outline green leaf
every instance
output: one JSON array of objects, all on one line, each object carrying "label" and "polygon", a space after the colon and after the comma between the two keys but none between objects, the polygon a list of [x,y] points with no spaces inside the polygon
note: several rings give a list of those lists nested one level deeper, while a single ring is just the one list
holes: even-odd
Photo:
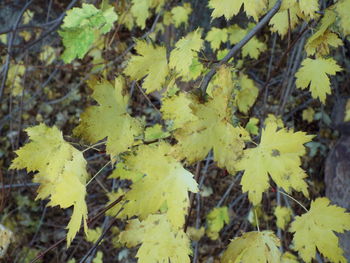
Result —
[{"label": "green leaf", "polygon": [[115,12],[113,7],[107,8],[103,11],[98,9],[90,4],[83,4],[81,8],[74,8],[68,11],[66,16],[63,21],[64,22],[59,33],[62,38],[63,44],[65,48],[62,58],[65,63],[69,63],[76,58],[83,58],[95,41],[95,40],[100,38],[100,35],[109,32],[112,28],[114,23],[117,19],[117,15]]}]

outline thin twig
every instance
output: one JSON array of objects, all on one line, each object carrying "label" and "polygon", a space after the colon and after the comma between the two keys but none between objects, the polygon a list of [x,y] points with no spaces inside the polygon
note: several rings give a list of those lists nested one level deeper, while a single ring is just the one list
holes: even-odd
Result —
[{"label": "thin twig", "polygon": [[210,81],[214,75],[215,75],[218,68],[222,65],[226,63],[232,58],[233,58],[240,49],[263,28],[278,11],[280,8],[281,4],[281,0],[278,0],[274,6],[272,8],[258,24],[239,42],[232,48],[229,52],[220,62],[213,65],[211,69],[204,77],[201,84],[200,89],[202,93],[202,94],[204,98],[205,93]]}]

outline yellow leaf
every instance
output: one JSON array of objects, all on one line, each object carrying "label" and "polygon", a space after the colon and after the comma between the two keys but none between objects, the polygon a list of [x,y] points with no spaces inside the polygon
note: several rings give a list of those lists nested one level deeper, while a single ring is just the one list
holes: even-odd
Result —
[{"label": "yellow leaf", "polygon": [[[249,56],[249,57],[257,59],[261,52],[265,51],[267,48],[266,44],[262,42],[254,36],[242,49],[242,56],[244,57]],[[255,25],[253,23],[249,23],[248,27],[245,29],[243,29],[236,25],[232,26],[228,29],[229,37],[228,37],[231,44],[235,44],[242,40]]]},{"label": "yellow leaf", "polygon": [[0,259],[4,257],[7,251],[8,247],[10,244],[14,239],[13,232],[9,229],[5,227],[1,224],[0,225]]},{"label": "yellow leaf", "polygon": [[10,88],[12,93],[14,96],[18,96],[22,95],[23,91],[22,79],[24,74],[26,70],[26,67],[22,64],[12,64],[11,62],[8,72],[8,77],[6,83],[6,85]]},{"label": "yellow leaf", "polygon": [[281,261],[281,263],[299,263],[298,258],[289,252],[285,252],[282,256]]},{"label": "yellow leaf", "polygon": [[113,158],[120,153],[127,151],[134,142],[134,137],[141,133],[141,126],[138,120],[131,117],[127,112],[129,97],[128,95],[124,94],[124,81],[121,77],[115,78],[115,86],[106,80],[99,82],[95,79],[88,83],[90,87],[94,90],[92,97],[98,102],[99,106],[89,106],[81,116],[81,121],[78,127],[74,128],[74,134],[80,136],[87,141],[91,143],[94,143],[107,137],[107,152]]},{"label": "yellow leaf", "polygon": [[201,38],[201,30],[197,29],[197,30],[190,33],[185,37],[181,38],[175,45],[175,49],[170,52],[170,58],[169,67],[176,70],[181,76],[187,76],[190,72],[190,67],[195,57],[197,52],[202,48],[203,42]]},{"label": "yellow leaf", "polygon": [[96,255],[93,260],[92,263],[103,263],[103,253],[102,251],[98,251],[96,254]]},{"label": "yellow leaf", "polygon": [[272,114],[268,114],[268,115],[264,122],[265,126],[267,126],[269,122],[270,123],[275,123],[273,124],[277,125],[277,128],[284,128],[284,124],[280,116],[276,116]]},{"label": "yellow leaf", "polygon": [[[270,21],[269,20],[270,30],[273,32],[277,32],[281,37],[285,36],[288,32],[289,26],[292,31],[299,23],[299,18],[298,14],[301,12],[299,6],[298,2],[293,0],[284,0],[283,2],[282,0],[282,5],[278,13],[274,15]],[[282,6],[285,5],[285,7]]]},{"label": "yellow leaf", "polygon": [[219,49],[221,44],[221,43],[225,43],[228,39],[228,33],[226,28],[221,29],[221,28],[212,27],[210,31],[207,34],[206,39],[210,44],[211,48],[215,51]]},{"label": "yellow leaf", "polygon": [[290,221],[291,220],[292,212],[290,208],[279,206],[278,205],[275,209],[274,213],[277,219],[276,224],[278,227],[284,230],[286,226]]},{"label": "yellow leaf", "polygon": [[224,226],[225,224],[229,223],[229,220],[228,207],[224,206],[225,207],[217,207],[211,210],[208,214],[206,218],[207,226],[207,235],[213,240],[214,240],[218,239],[219,235],[219,233]]},{"label": "yellow leaf", "polygon": [[295,75],[296,77],[296,85],[298,88],[305,89],[310,85],[311,94],[313,98],[319,98],[322,103],[325,103],[326,95],[331,93],[329,77],[326,75],[334,75],[343,69],[337,64],[335,60],[331,58],[327,59],[322,58],[310,59],[312,58],[307,58],[302,61],[302,66]]},{"label": "yellow leaf", "polygon": [[248,232],[243,235],[232,240],[224,254],[221,261],[222,263],[251,262],[274,263],[280,263],[280,257],[281,255],[278,247],[280,246],[280,240],[270,231],[264,231],[260,232],[252,231],[253,232]]},{"label": "yellow leaf", "polygon": [[182,6],[176,6],[171,9],[172,19],[174,23],[175,27],[179,27],[181,24],[185,24],[187,27],[189,15],[191,14],[192,10],[191,5],[188,3],[184,3],[184,5]]},{"label": "yellow leaf", "polygon": [[165,138],[170,136],[170,133],[166,131],[163,131],[163,129],[161,125],[159,124],[157,124],[153,126],[145,129],[145,141],[148,142]]},{"label": "yellow leaf", "polygon": [[308,39],[306,44],[305,49],[308,55],[313,55],[316,53],[321,56],[329,54],[329,46],[336,47],[343,45],[342,41],[338,36],[338,35],[330,31],[329,29],[333,24],[336,20],[336,14],[334,11],[326,9],[325,13],[320,23],[318,30]]},{"label": "yellow leaf", "polygon": [[131,10],[130,8],[131,13],[136,20],[136,24],[142,29],[146,28],[145,27],[145,23],[148,18],[151,14],[149,10],[151,4],[151,0],[132,0],[132,5]]},{"label": "yellow leaf", "polygon": [[149,215],[146,220],[139,222],[139,219],[130,220],[125,231],[120,234],[120,241],[127,244],[130,247],[142,243],[136,255],[139,262],[146,263],[162,262],[183,263],[189,263],[190,261],[189,254],[191,253],[190,246],[190,242],[186,234],[181,230],[175,230],[168,220],[167,215]]},{"label": "yellow leaf", "polygon": [[162,142],[157,145],[143,145],[139,147],[135,154],[127,157],[125,162],[129,169],[144,174],[145,176],[133,183],[130,191],[126,193],[125,198],[128,202],[124,205],[124,209],[121,214],[131,216],[136,215],[144,220],[149,214],[156,213],[164,204],[168,208],[166,213],[173,226],[180,228],[183,226],[185,217],[187,213],[189,202],[188,191],[194,192],[198,192],[197,184],[191,173],[184,169],[180,162],[179,162],[169,155],[172,146],[164,142]]},{"label": "yellow leaf", "polygon": [[305,152],[304,144],[310,141],[313,136],[307,135],[303,132],[295,132],[284,129],[277,130],[277,125],[270,122],[266,124],[266,128],[262,130],[261,141],[259,145],[255,148],[248,149],[244,150],[243,158],[238,162],[237,167],[240,170],[245,170],[241,182],[243,192],[248,192],[249,200],[255,205],[259,204],[262,197],[262,193],[268,189],[269,185],[269,174],[277,185],[289,192],[293,189],[300,191],[306,196],[308,195],[307,189],[307,185],[303,180],[306,176],[305,172],[300,168],[301,163],[300,158]]},{"label": "yellow leaf", "polygon": [[86,239],[88,242],[92,242],[93,243],[97,242],[100,237],[101,237],[102,233],[102,228],[100,227],[98,227],[94,229],[88,229]]},{"label": "yellow leaf", "polygon": [[267,10],[267,5],[268,1],[264,0],[257,1],[253,0],[235,0],[233,3],[232,0],[210,0],[208,5],[210,9],[214,9],[211,15],[213,19],[214,18],[220,17],[224,15],[228,21],[232,16],[237,15],[243,5],[246,13],[248,17],[253,17],[255,21],[258,21],[259,17],[264,14]]},{"label": "yellow leaf", "polygon": [[345,111],[344,122],[349,122],[350,120],[350,99],[348,99],[346,103]]},{"label": "yellow leaf", "polygon": [[257,87],[255,85],[253,80],[249,79],[247,75],[243,74],[240,74],[239,79],[238,90],[234,93],[236,94],[235,99],[235,101],[238,107],[239,111],[244,112],[242,113],[248,114],[248,112],[250,108],[254,103],[258,95],[259,91]]},{"label": "yellow leaf", "polygon": [[299,6],[301,10],[304,15],[311,19],[315,18],[317,15],[316,11],[319,11],[319,5],[318,0],[299,0]]},{"label": "yellow leaf", "polygon": [[145,88],[147,93],[152,92],[156,90],[160,90],[165,81],[166,77],[168,73],[168,68],[166,55],[166,51],[165,47],[155,47],[151,44],[149,44],[145,41],[139,39],[136,43],[135,49],[139,55],[134,55],[129,62],[127,67],[124,72],[126,74],[135,80],[139,80],[147,75],[143,83],[143,88]]},{"label": "yellow leaf", "polygon": [[173,96],[169,98],[164,98],[162,101],[162,105],[161,110],[164,119],[169,119],[173,120],[173,124],[172,126],[174,129],[181,128],[185,123],[197,120],[197,117],[193,114],[192,109],[190,106],[192,104],[192,100],[190,96],[186,93],[182,92],[178,94],[180,95]]},{"label": "yellow leaf", "polygon": [[309,211],[301,216],[296,217],[291,226],[290,231],[295,233],[293,239],[294,247],[298,252],[301,258],[306,262],[311,262],[313,257],[315,259],[316,249],[331,261],[334,262],[341,262],[346,263],[347,261],[343,255],[343,250],[338,246],[339,242],[338,238],[334,232],[342,233],[346,230],[350,230],[350,214],[346,213],[346,209],[334,205],[330,205],[330,200],[327,198],[318,198],[310,204],[311,206]]},{"label": "yellow leaf", "polygon": [[314,112],[313,108],[310,107],[308,108],[304,110],[303,109],[302,115],[302,119],[308,122],[309,123],[310,123],[314,120],[315,110]]},{"label": "yellow leaf", "polygon": [[350,7],[350,0],[341,0],[337,2],[336,7],[335,9],[340,19],[340,25],[343,31],[343,35],[345,36],[350,34],[350,11],[349,13]]},{"label": "yellow leaf", "polygon": [[267,50],[267,48],[266,44],[255,37],[253,37],[242,49],[242,56],[245,57],[249,56],[249,57],[257,60],[260,54],[261,53]]},{"label": "yellow leaf", "polygon": [[67,243],[68,247],[80,228],[82,219],[83,219],[85,232],[87,231],[87,207],[85,201],[86,190],[85,186],[88,175],[86,171],[86,162],[81,152],[77,150],[68,143],[64,141],[62,134],[56,127],[48,127],[41,123],[40,125],[25,129],[32,141],[15,152],[19,156],[11,163],[11,169],[21,169],[25,168],[29,171],[39,171],[34,177],[34,182],[40,183],[37,199],[42,199],[50,197],[51,201],[47,205],[54,206],[58,205],[62,208],[67,208],[74,205],[72,217],[68,225]]},{"label": "yellow leaf", "polygon": [[182,159],[186,158],[189,163],[204,159],[212,148],[214,155],[214,159],[219,167],[226,168],[232,173],[236,172],[235,167],[236,161],[242,153],[244,145],[243,137],[249,134],[243,128],[239,127],[234,127],[231,123],[232,114],[229,104],[231,93],[231,89],[225,85],[218,87],[212,90],[212,95],[205,104],[201,104],[193,98],[190,107],[193,111],[188,119],[193,115],[197,118],[193,121],[183,122],[182,126],[178,125],[179,128],[175,131],[174,135],[178,142],[175,152],[178,158]]},{"label": "yellow leaf", "polygon": [[193,227],[187,227],[187,232],[186,232],[188,236],[189,236],[191,240],[195,241],[199,241],[204,235],[205,233],[205,229],[206,228],[202,227],[198,229],[197,229]]}]

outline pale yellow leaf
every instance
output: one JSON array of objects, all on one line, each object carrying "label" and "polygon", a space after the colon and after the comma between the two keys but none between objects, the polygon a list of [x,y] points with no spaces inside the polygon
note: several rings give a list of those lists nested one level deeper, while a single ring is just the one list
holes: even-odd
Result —
[{"label": "pale yellow leaf", "polygon": [[223,255],[221,262],[224,263],[255,262],[268,263],[280,263],[281,254],[278,247],[280,246],[280,240],[270,231],[263,231],[259,232],[255,231],[244,233],[242,237],[237,237],[233,240],[231,242],[226,250]]},{"label": "pale yellow leaf", "polygon": [[139,147],[135,154],[127,157],[125,162],[129,169],[144,174],[145,176],[133,183],[130,191],[125,194],[125,198],[128,202],[124,205],[124,209],[121,214],[130,216],[137,215],[143,220],[150,214],[155,213],[165,205],[167,209],[166,213],[173,226],[180,228],[183,226],[189,203],[188,191],[194,192],[198,192],[197,184],[191,173],[184,169],[180,162],[170,156],[171,146],[163,141],[158,144],[144,145]]},{"label": "pale yellow leaf", "polygon": [[34,182],[40,183],[37,199],[41,199],[50,198],[51,200],[47,205],[54,206],[58,205],[63,208],[74,206],[73,212],[68,227],[67,242],[68,247],[80,228],[83,219],[85,232],[87,231],[87,207],[85,202],[86,188],[85,186],[88,175],[86,171],[86,162],[82,153],[63,140],[62,133],[55,127],[48,127],[41,123],[40,125],[26,129],[31,141],[21,148],[16,151],[17,157],[11,164],[11,169],[21,169],[25,168],[29,171],[39,171],[34,176]]},{"label": "pale yellow leaf", "polygon": [[201,30],[197,29],[196,31],[191,32],[184,37],[179,40],[175,45],[175,49],[171,50],[170,56],[169,67],[176,70],[181,76],[187,76],[190,72],[190,67],[192,63],[194,58],[199,50],[202,48],[203,42],[201,38]]},{"label": "pale yellow leaf", "polygon": [[107,152],[113,158],[120,153],[127,151],[134,142],[134,137],[139,135],[142,131],[140,122],[136,119],[130,116],[127,111],[129,96],[124,93],[124,81],[121,76],[115,79],[115,84],[114,86],[105,79],[100,82],[95,79],[90,81],[88,84],[94,91],[92,97],[98,102],[99,106],[89,106],[81,115],[81,120],[79,126],[74,129],[74,134],[80,136],[87,141],[91,143],[94,143],[107,137]]},{"label": "pale yellow leaf", "polygon": [[287,207],[277,206],[275,209],[274,213],[277,219],[276,224],[278,227],[284,230],[286,226],[290,221],[291,219],[292,213],[291,209]]},{"label": "pale yellow leaf", "polygon": [[147,93],[152,92],[156,90],[160,90],[165,81],[168,74],[168,68],[166,55],[166,51],[165,47],[159,46],[154,46],[142,40],[137,40],[135,48],[138,54],[139,55],[133,55],[129,62],[127,67],[124,72],[134,80],[139,80],[145,76],[146,77],[143,83],[143,88],[145,88]]},{"label": "pale yellow leaf", "polygon": [[249,200],[255,205],[260,203],[262,197],[262,193],[268,189],[269,185],[269,174],[277,185],[289,192],[293,189],[298,191],[302,191],[305,196],[308,196],[307,185],[303,179],[306,177],[305,172],[300,168],[301,162],[300,158],[305,152],[304,144],[310,141],[313,136],[307,135],[303,132],[297,132],[295,133],[291,130],[282,129],[278,130],[276,124],[270,122],[266,124],[266,128],[262,130],[261,141],[257,147],[244,150],[243,158],[237,163],[237,168],[244,171],[241,182],[243,192],[248,192]]},{"label": "pale yellow leaf", "polygon": [[181,230],[174,229],[166,215],[158,214],[156,215],[149,215],[144,221],[140,222],[138,219],[130,220],[125,231],[120,234],[120,241],[127,244],[129,246],[135,246],[138,244],[142,243],[136,255],[139,262],[146,263],[162,262],[183,263],[189,263],[190,261],[189,254],[191,254],[189,237]]},{"label": "pale yellow leaf", "polygon": [[350,7],[350,0],[341,0],[337,2],[336,7],[335,9],[338,15],[338,19],[340,20],[340,25],[342,29],[343,33],[344,37],[345,36],[350,34],[350,11],[349,13]]},{"label": "pale yellow leaf", "polygon": [[212,27],[210,31],[207,33],[206,40],[210,43],[211,47],[214,51],[218,50],[220,47],[221,43],[225,43],[228,39],[228,33],[226,28],[221,29],[221,28]]},{"label": "pale yellow leaf", "polygon": [[296,85],[298,88],[305,89],[310,85],[311,94],[313,98],[319,98],[322,103],[325,103],[327,94],[331,94],[330,81],[328,75],[334,75],[343,69],[338,65],[334,59],[330,58],[327,59],[323,58],[317,58],[315,59],[307,58],[302,61],[301,67],[295,75],[296,77]]},{"label": "pale yellow leaf", "polygon": [[292,223],[290,231],[294,233],[293,241],[295,250],[297,250],[301,258],[306,262],[311,262],[316,256],[316,249],[331,261],[334,262],[339,262],[346,263],[347,261],[343,255],[343,251],[339,246],[339,241],[334,232],[342,233],[346,230],[350,230],[350,214],[346,213],[346,209],[334,205],[330,205],[330,199],[323,197],[325,198],[318,198],[314,201],[311,204],[310,210],[306,213],[297,217]]}]

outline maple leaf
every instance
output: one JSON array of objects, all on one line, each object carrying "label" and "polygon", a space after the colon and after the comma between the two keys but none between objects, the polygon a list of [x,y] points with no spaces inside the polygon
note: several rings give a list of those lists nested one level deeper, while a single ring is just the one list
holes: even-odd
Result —
[{"label": "maple leaf", "polygon": [[166,51],[165,47],[158,46],[154,46],[142,40],[137,40],[135,48],[139,55],[132,56],[124,73],[131,77],[134,80],[139,80],[147,75],[143,83],[143,88],[145,88],[147,93],[152,92],[156,90],[160,90],[165,81],[166,77],[168,73],[168,68],[166,55]]},{"label": "maple leaf", "polygon": [[267,6],[268,1],[264,0],[259,1],[251,0],[237,0],[233,2],[230,0],[210,0],[208,5],[210,9],[214,9],[211,15],[213,19],[214,18],[220,17],[224,15],[228,21],[232,16],[237,15],[243,5],[246,13],[248,17],[250,16],[254,18],[255,21],[258,21],[259,17],[266,12]]},{"label": "maple leaf", "polygon": [[336,14],[333,10],[326,9],[325,13],[323,17],[320,22],[320,25],[318,29],[306,42],[305,49],[308,55],[314,55],[317,51],[317,54],[322,55],[329,55],[329,46],[336,47],[343,45],[342,40],[334,33],[329,30],[329,28],[336,20]]},{"label": "maple leaf", "polygon": [[191,14],[192,10],[190,3],[184,3],[184,5],[182,6],[177,6],[171,9],[172,19],[174,23],[175,27],[179,27],[181,24],[185,24],[187,27],[189,15]]},{"label": "maple leaf", "polygon": [[184,216],[186,215],[189,204],[188,191],[197,192],[197,184],[191,173],[184,169],[180,162],[167,154],[171,151],[171,146],[164,142],[154,145],[143,145],[139,147],[135,154],[126,157],[125,164],[130,170],[146,174],[141,179],[134,182],[130,191],[126,193],[125,198],[128,202],[124,205],[124,209],[121,214],[131,216],[136,215],[143,219],[149,215],[156,212],[166,204],[167,210],[167,215],[171,223],[176,227],[182,227],[184,223]]},{"label": "maple leaf", "polygon": [[330,199],[323,197],[325,198],[317,198],[315,201],[311,202],[311,206],[309,211],[301,216],[299,216],[292,222],[290,232],[295,232],[293,240],[294,247],[298,252],[301,258],[306,262],[311,262],[312,258],[315,258],[316,249],[333,262],[347,262],[343,255],[343,251],[338,245],[339,241],[334,232],[342,233],[346,230],[350,230],[350,213],[345,213],[345,209],[334,205],[330,205]]},{"label": "maple leaf", "polygon": [[262,231],[260,232],[254,231],[250,232],[246,232],[243,236],[233,239],[224,253],[221,262],[223,263],[246,262],[252,262],[275,263],[279,263],[280,261],[281,254],[278,247],[280,246],[280,240],[275,236],[273,232],[269,231]]},{"label": "maple leaf", "polygon": [[[190,163],[204,159],[212,148],[214,152],[214,159],[220,167],[226,167],[232,174],[235,170],[235,162],[242,153],[244,145],[242,137],[248,134],[242,127],[234,127],[230,121],[232,116],[229,102],[233,85],[232,79],[221,79],[220,76],[231,76],[230,72],[223,74],[225,70],[223,71],[219,70],[217,77],[222,86],[215,86],[212,91],[212,95],[205,104],[201,104],[193,98],[188,98],[192,100],[190,107],[192,109],[190,117],[185,115],[181,116],[172,115],[172,117],[176,117],[174,123],[182,123],[182,126],[175,130],[174,135],[178,142],[175,148],[175,154],[178,158],[185,159]],[[186,122],[182,118],[191,119],[193,114],[197,119]],[[176,111],[177,109],[168,108],[168,111]],[[171,114],[163,116],[166,118]],[[231,83],[226,85],[222,83]]]},{"label": "maple leaf", "polygon": [[292,213],[291,209],[287,207],[277,206],[275,209],[274,213],[276,217],[277,221],[276,220],[276,225],[280,228],[284,230],[287,224],[290,222]]},{"label": "maple leaf", "polygon": [[206,218],[207,226],[207,235],[213,240],[214,240],[218,239],[220,230],[222,229],[225,224],[229,223],[229,220],[228,207],[224,206],[225,207],[217,207],[211,210],[208,214]]},{"label": "maple leaf", "polygon": [[337,64],[335,60],[331,58],[327,59],[323,58],[317,58],[315,59],[307,58],[302,61],[302,66],[295,75],[296,77],[296,85],[298,88],[305,89],[310,85],[311,94],[313,98],[319,98],[322,103],[325,103],[326,95],[331,93],[329,77],[326,75],[334,75],[343,69]]},{"label": "maple leaf", "polygon": [[201,38],[201,30],[197,29],[196,31],[190,32],[187,36],[180,39],[175,45],[175,49],[171,51],[170,56],[169,67],[176,70],[181,76],[187,76],[190,72],[190,67],[196,54],[201,48],[203,44],[203,40]]},{"label": "maple leaf", "polygon": [[172,126],[174,129],[181,128],[185,123],[197,120],[197,117],[193,114],[191,106],[192,102],[191,96],[186,93],[182,92],[179,95],[166,98],[163,99],[162,104],[161,110],[164,119],[171,119],[173,120],[173,124]]},{"label": "maple leaf", "polygon": [[282,37],[286,35],[289,29],[289,27],[292,31],[298,24],[300,20],[299,18],[301,13],[300,7],[298,2],[293,0],[284,0],[278,12],[273,16],[269,22],[271,32],[276,32]]},{"label": "maple leaf", "polygon": [[83,219],[85,232],[87,231],[87,207],[85,202],[86,188],[85,186],[88,175],[86,171],[86,162],[81,152],[74,148],[68,143],[64,141],[62,134],[56,127],[48,127],[41,123],[40,125],[25,129],[31,141],[27,144],[16,151],[17,157],[13,160],[10,169],[21,169],[26,168],[28,172],[39,171],[34,176],[33,182],[40,183],[36,199],[41,199],[50,198],[49,206],[54,206],[58,205],[62,208],[74,207],[72,216],[68,225],[67,243],[68,247],[80,228],[82,219]]},{"label": "maple leaf", "polygon": [[132,0],[132,6],[130,10],[132,14],[136,21],[136,24],[142,29],[146,28],[145,27],[145,23],[148,18],[150,15],[150,11],[149,11],[151,3],[151,0]]},{"label": "maple leaf", "polygon": [[247,115],[250,108],[254,103],[258,95],[259,91],[257,87],[255,85],[253,80],[249,79],[247,75],[243,74],[240,74],[238,82],[238,87],[235,91],[235,102],[239,110]]},{"label": "maple leaf", "polygon": [[316,17],[317,15],[317,13],[315,12],[319,11],[319,5],[318,0],[299,0],[299,4],[300,10],[301,10],[303,14],[312,19]]},{"label": "maple leaf", "polygon": [[69,63],[77,57],[82,59],[95,41],[102,34],[109,32],[112,28],[114,23],[118,17],[112,6],[104,10],[100,10],[90,4],[83,4],[81,8],[74,8],[67,11],[67,14],[63,21],[60,32],[58,32],[62,39],[65,49],[64,53],[62,54],[62,58],[65,63]]},{"label": "maple leaf", "polygon": [[207,33],[206,40],[211,43],[210,44],[211,48],[215,51],[220,48],[221,43],[225,43],[228,39],[228,33],[226,28],[222,29],[220,28],[212,27],[210,31]]},{"label": "maple leaf", "polygon": [[[261,52],[265,51],[267,48],[266,44],[254,36],[242,49],[242,56],[244,57],[249,56],[249,57],[257,59]],[[228,30],[229,36],[229,40],[231,44],[236,44],[243,39],[246,34],[255,26],[253,23],[249,23],[248,27],[245,29],[239,27],[239,26],[235,25],[231,26]]]},{"label": "maple leaf", "polygon": [[289,192],[293,189],[300,191],[306,196],[308,195],[307,190],[307,186],[303,179],[307,176],[300,167],[301,163],[300,158],[305,152],[304,144],[310,141],[313,136],[307,135],[303,132],[295,132],[284,129],[277,130],[277,123],[268,122],[262,132],[260,144],[255,148],[248,149],[244,150],[243,158],[238,162],[237,169],[241,170],[245,170],[241,182],[243,192],[248,192],[249,200],[255,205],[259,204],[261,200],[263,192],[269,188],[269,179],[268,175],[270,175],[277,185]]},{"label": "maple leaf", "polygon": [[337,12],[338,16],[340,19],[340,25],[343,31],[343,35],[345,36],[350,34],[350,11],[349,13],[350,7],[350,0],[341,0],[337,2],[335,10]]},{"label": "maple leaf", "polygon": [[81,120],[79,125],[73,130],[74,134],[80,136],[87,141],[91,143],[94,143],[107,137],[107,152],[113,158],[120,153],[128,150],[128,148],[134,144],[134,137],[138,135],[142,132],[141,125],[138,120],[131,117],[127,112],[129,96],[123,93],[124,85],[124,81],[121,76],[115,79],[115,86],[106,80],[99,82],[95,79],[88,82],[89,86],[94,90],[92,97],[98,102],[99,106],[89,106],[81,115]]},{"label": "maple leaf", "polygon": [[120,242],[125,243],[130,247],[132,247],[142,243],[136,255],[139,262],[148,263],[161,262],[184,263],[189,263],[190,261],[189,254],[191,254],[189,237],[181,230],[175,230],[170,223],[166,215],[160,214],[156,215],[149,215],[146,220],[140,222],[138,219],[130,220],[126,228],[126,230],[121,233],[119,238]]}]

